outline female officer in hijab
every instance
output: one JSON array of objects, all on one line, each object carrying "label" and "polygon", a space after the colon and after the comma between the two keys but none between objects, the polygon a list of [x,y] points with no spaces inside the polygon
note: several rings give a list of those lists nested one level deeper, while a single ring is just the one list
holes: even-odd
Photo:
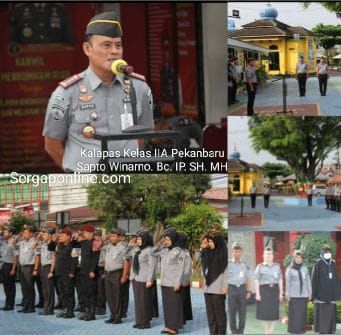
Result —
[{"label": "female officer in hijab", "polygon": [[214,235],[206,235],[203,239],[201,245],[201,252],[202,268],[205,281],[204,291],[207,315],[210,331],[210,335],[225,335],[227,327],[227,318],[225,304],[227,289],[227,246],[223,236],[216,232]]},{"label": "female officer in hijab", "polygon": [[146,231],[139,232],[134,240],[136,248],[133,250],[132,267],[130,278],[133,282],[135,306],[135,322],[134,328],[145,329],[150,328],[150,321],[152,318],[151,312],[152,308],[152,288],[155,277],[157,258],[151,255],[151,251],[153,244],[152,236]]},{"label": "female officer in hijab", "polygon": [[190,280],[192,273],[192,260],[190,251],[188,249],[188,236],[183,233],[179,233],[180,235],[177,245],[179,247],[184,251],[185,255],[185,260],[184,258],[185,266],[184,264],[185,271],[182,283],[183,304],[184,310],[184,322],[191,320],[193,320],[192,306],[191,301],[190,284]]},{"label": "female officer in hijab", "polygon": [[165,329],[160,332],[163,334],[177,334],[178,330],[182,328],[184,323],[183,314],[182,280],[183,280],[185,273],[185,253],[177,244],[180,235],[175,229],[171,229],[166,231],[157,246],[153,247],[152,251],[152,255],[156,256],[161,255],[161,287],[165,325]]},{"label": "female officer in hijab", "polygon": [[341,290],[339,280],[337,276],[335,260],[332,259],[332,254],[330,246],[325,244],[322,248],[320,258],[315,262],[312,273],[312,297],[314,305],[314,327],[315,333],[326,334],[333,334],[336,330],[336,300],[341,299]]},{"label": "female officer in hijab", "polygon": [[294,256],[292,264],[286,269],[286,290],[285,294],[289,304],[288,329],[288,333],[295,334],[304,334],[306,329],[306,317],[308,300],[311,299],[311,291],[312,291],[309,272],[306,266],[303,263],[302,253],[298,250],[294,252]]}]

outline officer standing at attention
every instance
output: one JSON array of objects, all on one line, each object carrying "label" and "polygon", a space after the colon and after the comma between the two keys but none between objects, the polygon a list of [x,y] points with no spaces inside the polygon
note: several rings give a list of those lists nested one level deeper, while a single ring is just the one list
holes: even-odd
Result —
[{"label": "officer standing at attention", "polygon": [[296,65],[296,76],[298,81],[299,89],[299,95],[300,97],[304,97],[306,93],[306,81],[307,81],[309,76],[308,71],[308,64],[304,61],[304,57],[302,56],[300,56],[300,60]]},{"label": "officer standing at attention", "polygon": [[55,232],[55,228],[45,228],[41,231],[40,236],[42,239],[42,243],[40,243],[39,247],[41,267],[40,268],[40,275],[42,286],[42,291],[44,299],[44,310],[38,314],[44,316],[47,315],[54,315],[54,300],[55,296],[54,285],[54,279],[55,257],[55,253],[53,249],[55,248],[56,244],[52,239],[52,237]]},{"label": "officer standing at attention", "polygon": [[256,206],[257,189],[255,185],[255,183],[253,183],[250,189],[251,206],[253,208],[257,207]]},{"label": "officer standing at attention", "polygon": [[268,208],[269,204],[270,196],[270,186],[267,184],[265,184],[263,190],[264,207],[267,208]]},{"label": "officer standing at attention", "polygon": [[[119,134],[125,129],[133,125],[132,110],[136,107],[139,125],[154,128],[153,115],[153,104],[151,91],[143,76],[134,73],[128,76],[122,75],[114,75],[111,68],[113,61],[121,59],[123,54],[122,39],[122,29],[115,12],[104,12],[93,17],[87,26],[82,50],[89,59],[89,67],[84,72],[75,75],[61,82],[58,87],[52,94],[47,109],[43,134],[45,138],[45,148],[57,165],[67,171],[75,171],[86,172],[78,163],[94,164],[98,163],[101,152],[100,142],[92,138],[96,132],[101,133]],[[138,149],[138,140],[109,142],[109,151],[118,151],[122,153],[124,149]]]},{"label": "officer standing at attention", "polygon": [[87,321],[95,320],[96,303],[97,293],[98,264],[100,252],[100,246],[95,244],[94,241],[93,236],[95,228],[91,225],[83,225],[80,229],[84,237],[84,240],[80,242],[81,250],[80,275],[81,273],[81,295],[84,300],[85,308],[85,312],[77,318],[80,320]]},{"label": "officer standing at attention", "polygon": [[1,274],[3,281],[4,290],[6,298],[4,307],[0,308],[1,310],[5,311],[9,311],[14,309],[15,297],[16,293],[15,278],[17,267],[17,258],[18,258],[15,254],[15,248],[13,244],[13,234],[15,231],[14,227],[6,225],[3,230],[3,237],[0,241],[1,252],[2,260]]},{"label": "officer standing at attention", "polygon": [[40,258],[36,251],[37,242],[33,235],[34,228],[29,226],[24,226],[21,234],[14,241],[17,249],[16,252],[19,257],[20,271],[20,279],[23,296],[23,308],[17,312],[26,313],[35,313],[35,298],[34,279],[38,274]]},{"label": "officer standing at attention", "polygon": [[[129,281],[130,274],[130,258],[127,258],[125,263],[129,263],[125,266],[129,266],[127,270],[128,271],[126,275],[127,276],[127,280],[123,283],[121,287],[122,297],[121,318],[126,318],[127,316],[128,307],[129,303],[129,295],[130,279]],[[120,239],[119,244],[125,245],[124,246],[124,247],[128,248],[128,245],[126,241],[126,233],[125,229],[117,228],[120,232]]]},{"label": "officer standing at attention", "polygon": [[247,92],[248,96],[247,109],[247,116],[251,116],[258,115],[254,113],[254,104],[257,88],[257,84],[258,80],[255,71],[255,61],[257,61],[253,58],[249,58],[247,62],[249,64],[248,65],[245,71],[244,79]]},{"label": "officer standing at attention", "polygon": [[308,204],[308,206],[312,206],[313,193],[312,189],[311,184],[308,184],[307,187],[306,192]]},{"label": "officer standing at attention", "polygon": [[[229,321],[232,334],[243,334],[245,326],[246,314],[247,301],[251,296],[250,286],[251,284],[251,274],[249,266],[245,261],[241,260],[242,252],[242,248],[238,242],[234,242],[232,245],[232,258],[228,264],[228,301]],[[238,312],[239,318],[239,325],[237,326],[236,317]]]},{"label": "officer standing at attention", "polygon": [[279,313],[280,303],[283,299],[283,283],[281,269],[279,264],[274,262],[273,248],[267,247],[264,249],[263,258],[264,262],[257,265],[255,272],[255,297],[257,301],[256,310],[256,319],[262,320],[264,330],[264,334],[273,334],[276,322],[279,318]]},{"label": "officer standing at attention", "polygon": [[[106,311],[106,303],[105,288],[105,284],[103,276],[104,274],[104,262],[103,253],[100,253],[98,264],[98,272],[99,270],[97,281],[97,288],[96,309],[96,315],[104,315]],[[94,240],[102,246],[103,245],[103,241],[102,237],[103,233],[101,229],[95,229],[94,234]]]},{"label": "officer standing at attention", "polygon": [[328,72],[328,65],[325,61],[325,57],[321,57],[320,61],[317,65],[317,75],[319,82],[319,88],[321,96],[326,96],[327,86],[327,82],[329,77]]},{"label": "officer standing at attention", "polygon": [[127,260],[128,247],[124,243],[119,243],[121,239],[122,230],[113,227],[109,236],[109,243],[101,249],[104,257],[105,283],[105,288],[106,296],[111,315],[109,319],[105,321],[105,323],[118,324],[122,323],[121,319],[122,303],[122,287],[128,279],[129,267],[129,263]]}]

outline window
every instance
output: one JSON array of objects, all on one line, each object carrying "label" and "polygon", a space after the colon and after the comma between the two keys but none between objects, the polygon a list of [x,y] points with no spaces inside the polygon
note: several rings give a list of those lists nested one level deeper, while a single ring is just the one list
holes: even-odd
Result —
[{"label": "window", "polygon": [[269,70],[272,71],[279,71],[280,67],[280,61],[279,52],[270,52],[269,55]]},{"label": "window", "polygon": [[240,177],[239,175],[235,175],[233,178],[233,191],[236,192],[240,192]]}]

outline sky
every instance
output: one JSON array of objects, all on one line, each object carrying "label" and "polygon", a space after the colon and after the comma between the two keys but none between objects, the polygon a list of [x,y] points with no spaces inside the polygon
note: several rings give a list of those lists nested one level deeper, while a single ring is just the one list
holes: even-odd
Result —
[{"label": "sky", "polygon": [[[278,12],[277,20],[292,26],[301,26],[309,30],[319,23],[330,24],[334,25],[341,24],[341,19],[336,18],[336,14],[328,11],[318,3],[312,3],[308,9],[303,9],[303,2],[270,2],[274,8],[276,8]],[[228,2],[228,15],[232,15],[232,10],[239,10],[241,19],[235,19],[236,29],[240,28],[241,25],[252,22],[257,19],[259,19],[259,11],[266,7],[267,2]]]},{"label": "sky", "polygon": [[[274,163],[276,162],[285,163],[285,162],[277,160],[275,156],[273,156],[266,151],[261,151],[257,154],[252,148],[252,143],[249,138],[248,117],[244,116],[234,116],[228,118],[228,153],[233,153],[235,146],[238,152],[239,151],[241,155],[240,159],[245,161],[249,163],[254,163],[258,165],[262,165],[266,162],[270,162]],[[325,163],[331,162],[335,154],[335,150],[329,154],[327,160],[326,158]]]}]

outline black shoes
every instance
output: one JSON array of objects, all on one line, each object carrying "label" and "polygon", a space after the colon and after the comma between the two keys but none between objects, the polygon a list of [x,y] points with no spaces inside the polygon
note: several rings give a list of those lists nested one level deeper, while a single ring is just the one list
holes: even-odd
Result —
[{"label": "black shoes", "polygon": [[0,310],[5,311],[15,310],[14,309],[14,307],[7,306],[3,306],[5,307],[0,308]]},{"label": "black shoes", "polygon": [[73,311],[71,310],[64,310],[64,311],[56,315],[56,317],[60,318],[64,318],[66,319],[70,318],[74,318],[75,316]]},{"label": "black shoes", "polygon": [[35,313],[35,309],[26,309],[28,310],[24,310],[23,313],[28,313],[26,314],[31,313]]},{"label": "black shoes", "polygon": [[42,312],[40,312],[37,314],[41,316],[54,315],[54,312],[50,312],[44,311]]}]

